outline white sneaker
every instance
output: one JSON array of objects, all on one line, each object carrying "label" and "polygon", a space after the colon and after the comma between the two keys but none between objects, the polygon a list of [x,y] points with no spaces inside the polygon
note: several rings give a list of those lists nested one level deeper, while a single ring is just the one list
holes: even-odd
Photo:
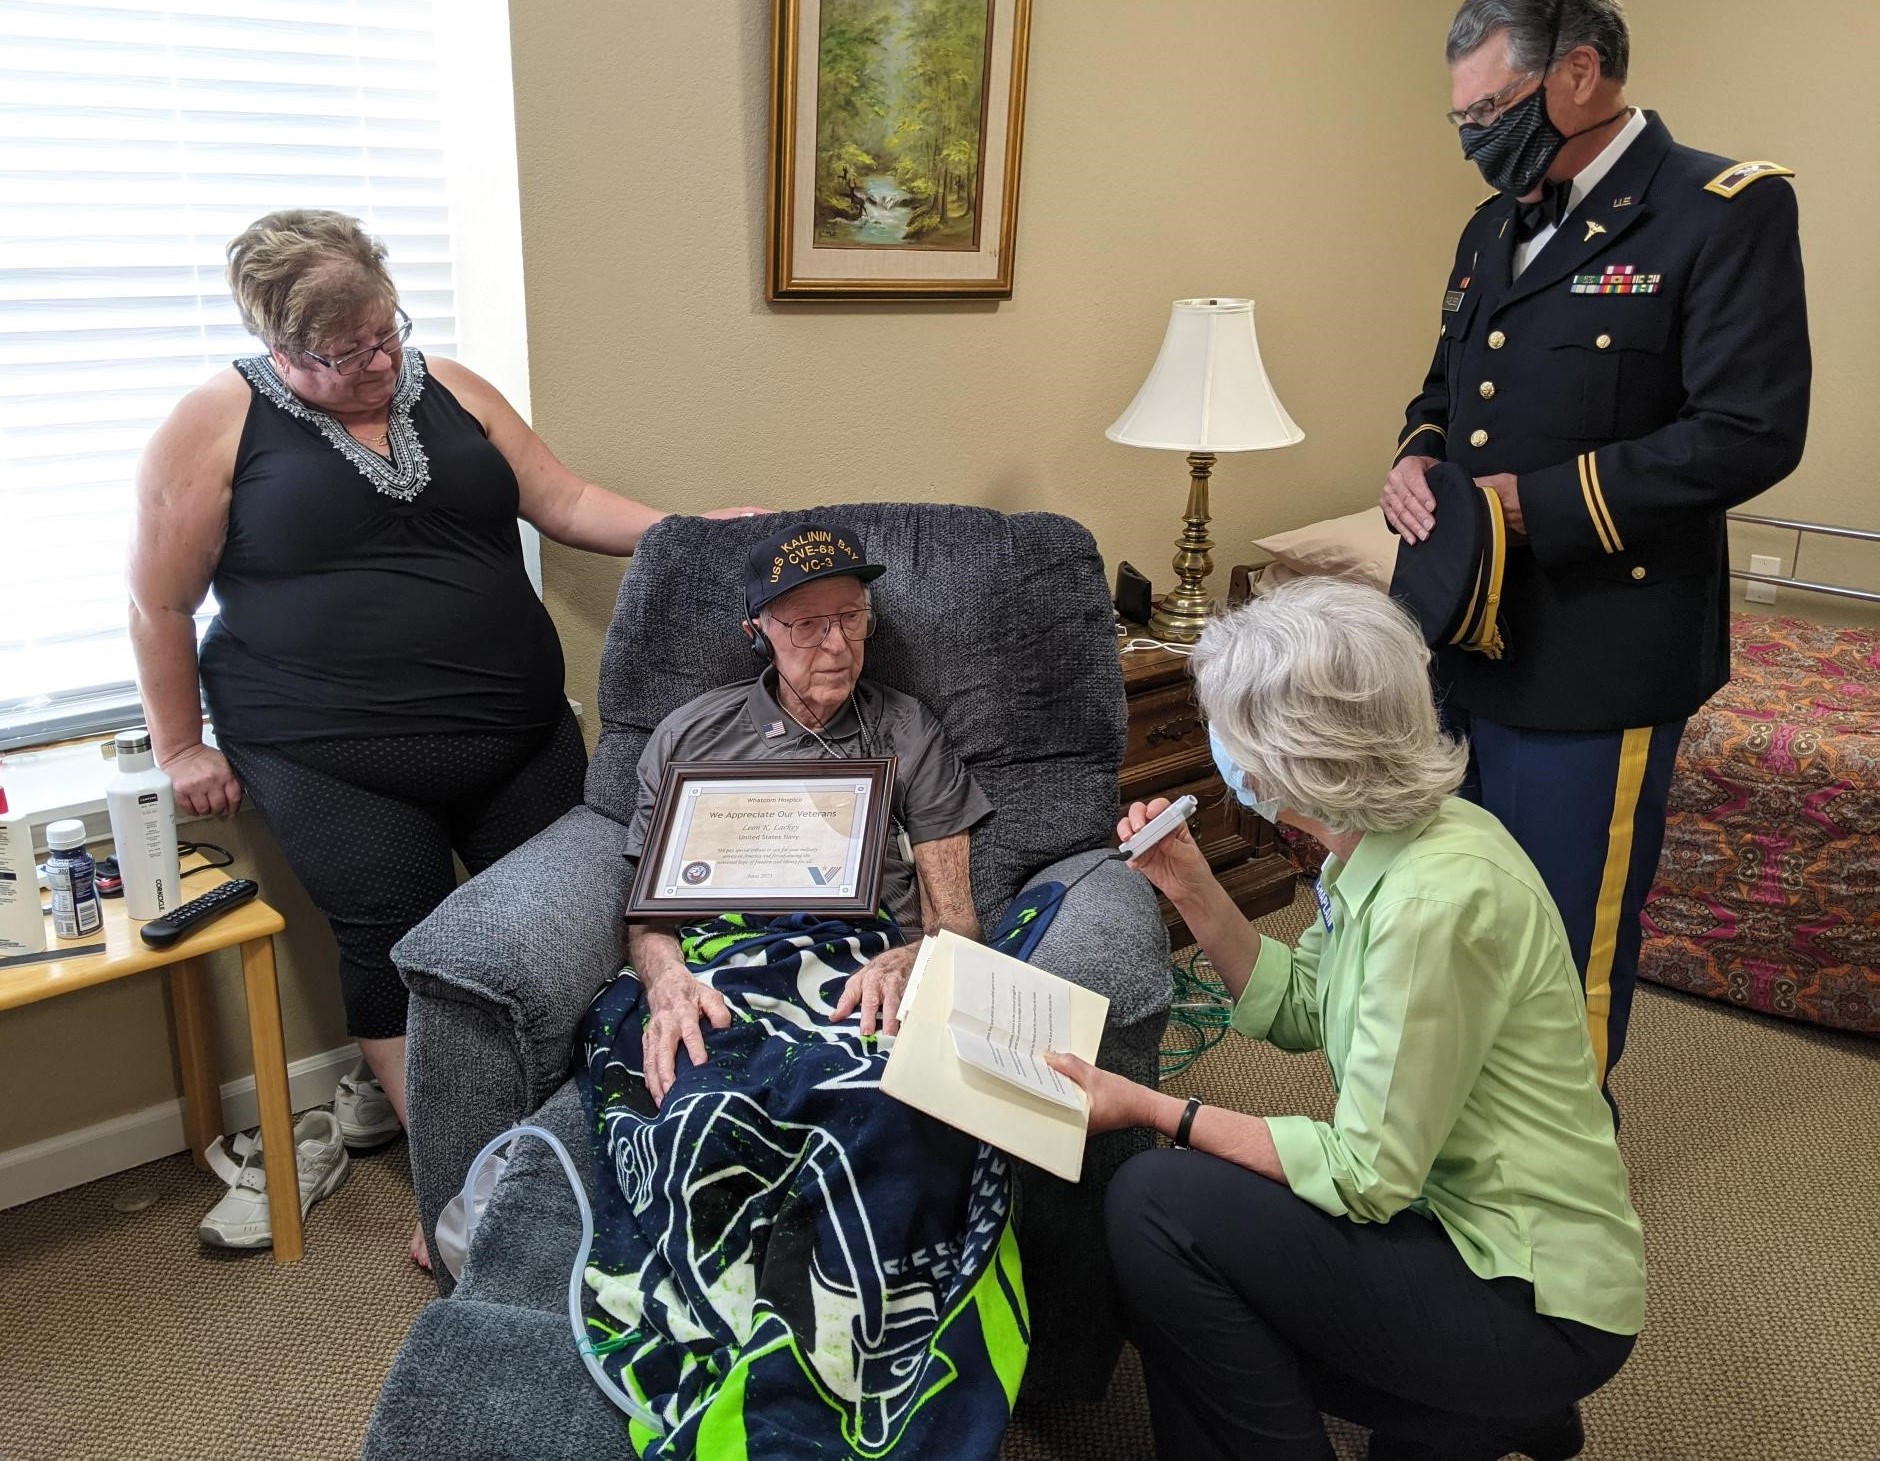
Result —
[{"label": "white sneaker", "polygon": [[341,1078],[334,1097],[333,1109],[345,1146],[355,1150],[368,1150],[387,1143],[402,1133],[402,1127],[390,1099],[362,1056],[349,1074]]},{"label": "white sneaker", "polygon": [[[232,1139],[218,1138],[206,1152],[210,1167],[229,1184],[229,1191],[201,1221],[199,1235],[204,1242],[230,1248],[254,1248],[272,1246],[272,1236],[261,1144],[258,1134],[243,1134]],[[335,1117],[322,1108],[301,1115],[294,1129],[300,1204],[303,1219],[312,1204],[336,1190],[347,1174],[349,1161]]]}]

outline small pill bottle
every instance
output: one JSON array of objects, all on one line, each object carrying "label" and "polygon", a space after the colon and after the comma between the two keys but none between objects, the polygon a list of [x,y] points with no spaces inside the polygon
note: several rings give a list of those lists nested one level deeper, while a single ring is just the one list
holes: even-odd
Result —
[{"label": "small pill bottle", "polygon": [[78,819],[66,819],[51,823],[46,832],[50,853],[45,867],[51,892],[55,936],[62,939],[73,939],[97,933],[102,924],[102,909],[96,889],[96,869],[94,860],[86,849],[84,823]]}]

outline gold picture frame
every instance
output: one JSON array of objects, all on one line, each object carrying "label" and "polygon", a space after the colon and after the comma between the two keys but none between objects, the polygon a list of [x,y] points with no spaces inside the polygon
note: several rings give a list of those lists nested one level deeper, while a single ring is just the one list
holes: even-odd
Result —
[{"label": "gold picture frame", "polygon": [[893,758],[679,762],[667,764],[624,912],[633,919],[685,919],[731,911],[766,916],[814,910],[832,916],[873,916],[879,908],[895,774]]},{"label": "gold picture frame", "polygon": [[815,300],[1005,299],[1012,293],[1031,0],[773,0],[771,143],[766,294],[770,301]]}]

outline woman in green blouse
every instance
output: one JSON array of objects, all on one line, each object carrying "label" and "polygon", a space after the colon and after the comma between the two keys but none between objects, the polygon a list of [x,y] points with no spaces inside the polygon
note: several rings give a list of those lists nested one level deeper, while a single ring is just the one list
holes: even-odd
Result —
[{"label": "woman in green blouse", "polygon": [[[1252,931],[1184,831],[1134,863],[1175,904],[1235,999],[1234,1029],[1287,1050],[1324,1050],[1339,1094],[1330,1122],[1187,1104],[1066,1056],[1052,1059],[1087,1090],[1093,1131],[1149,1125],[1176,1142],[1128,1162],[1108,1189],[1108,1238],[1132,1335],[1143,1356],[1159,1453],[1164,1458],[1332,1457],[1321,1409],[1373,1427],[1372,1461],[1491,1461],[1517,1449],[1541,1461],[1577,1455],[1583,1438],[1575,1404],[1621,1368],[1645,1319],[1643,1243],[1589,1041],[1583,997],[1561,920],[1535,868],[1493,816],[1456,797],[1467,749],[1441,734],[1430,697],[1427,650],[1410,619],[1382,593],[1343,580],[1301,579],[1210,623],[1195,654],[1196,679],[1223,774],[1245,804],[1318,837],[1331,852],[1318,886],[1319,914],[1294,949]],[[1118,834],[1140,829],[1165,803],[1133,805]]]}]

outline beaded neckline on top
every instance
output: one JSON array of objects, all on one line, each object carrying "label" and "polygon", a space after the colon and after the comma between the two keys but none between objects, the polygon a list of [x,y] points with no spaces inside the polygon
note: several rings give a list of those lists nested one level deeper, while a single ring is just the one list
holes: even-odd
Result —
[{"label": "beaded neckline on top", "polygon": [[422,392],[427,374],[422,353],[409,348],[403,353],[398,384],[388,409],[385,456],[358,442],[335,417],[307,404],[291,391],[268,355],[240,359],[233,363],[249,382],[272,403],[294,417],[309,422],[364,475],[375,490],[404,502],[413,501],[430,481],[428,458],[412,420],[412,410]]}]

